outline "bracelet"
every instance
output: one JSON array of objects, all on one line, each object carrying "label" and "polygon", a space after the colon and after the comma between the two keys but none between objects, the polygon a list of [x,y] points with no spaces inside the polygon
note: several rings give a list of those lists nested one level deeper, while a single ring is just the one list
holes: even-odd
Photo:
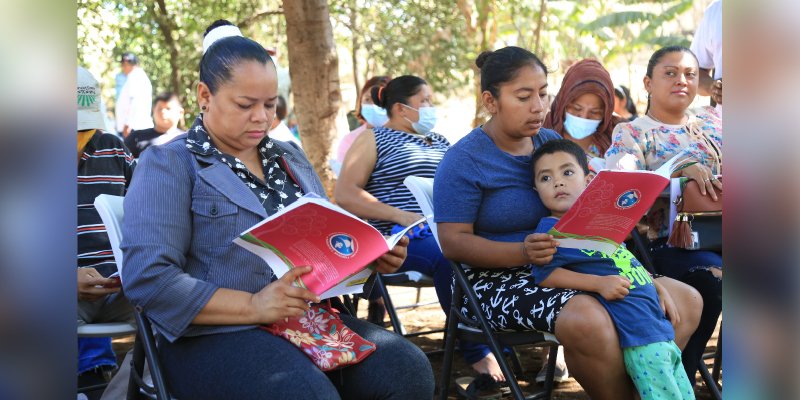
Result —
[{"label": "bracelet", "polygon": [[525,243],[523,242],[522,242],[522,251],[523,255],[526,260],[529,260],[529,258],[526,251],[525,247]]},{"label": "bracelet", "polygon": [[652,279],[656,279],[662,277],[666,276],[665,275],[654,273],[652,273],[651,276]]}]

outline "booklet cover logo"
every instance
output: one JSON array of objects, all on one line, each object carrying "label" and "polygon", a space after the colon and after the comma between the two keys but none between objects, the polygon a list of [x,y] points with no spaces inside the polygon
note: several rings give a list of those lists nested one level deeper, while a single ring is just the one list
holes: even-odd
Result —
[{"label": "booklet cover logo", "polygon": [[639,201],[641,197],[641,193],[636,189],[629,189],[621,194],[616,200],[615,205],[618,209],[627,209],[632,207],[636,205]]},{"label": "booklet cover logo", "polygon": [[327,243],[330,249],[339,256],[343,258],[349,258],[355,255],[357,248],[357,243],[355,239],[349,235],[344,233],[334,233],[328,236]]}]

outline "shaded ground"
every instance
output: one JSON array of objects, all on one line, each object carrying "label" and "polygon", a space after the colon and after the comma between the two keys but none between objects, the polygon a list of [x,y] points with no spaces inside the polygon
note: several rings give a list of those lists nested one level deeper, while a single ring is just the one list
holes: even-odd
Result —
[{"label": "shaded ground", "polygon": [[[399,310],[399,314],[406,328],[410,332],[427,330],[439,328],[444,326],[445,316],[438,304],[411,309],[405,309]],[[519,381],[524,390],[532,385],[537,388],[534,379],[541,366],[542,358],[538,349],[530,346],[517,347],[518,355],[525,371]],[[584,399],[589,399],[580,386],[573,378],[567,381],[557,385],[552,398],[573,400]],[[454,358],[453,371],[449,391],[449,399],[460,399],[455,388],[455,377],[474,375],[472,369],[463,362],[463,358],[458,354]],[[414,303],[416,296],[416,289],[393,287],[389,289],[396,306]],[[438,333],[409,339],[426,351],[443,347],[442,334]],[[121,359],[125,352],[131,348],[133,341],[133,337],[114,340],[114,347]],[[432,355],[430,359],[437,382],[439,381],[443,355]],[[698,399],[711,399],[709,394],[698,374],[697,379],[698,383],[696,393]],[[422,302],[435,301],[436,297],[433,288],[424,288],[421,297]],[[716,348],[718,329],[709,344],[708,351],[714,351]],[[359,316],[366,317],[366,302],[362,301],[359,305]]]}]

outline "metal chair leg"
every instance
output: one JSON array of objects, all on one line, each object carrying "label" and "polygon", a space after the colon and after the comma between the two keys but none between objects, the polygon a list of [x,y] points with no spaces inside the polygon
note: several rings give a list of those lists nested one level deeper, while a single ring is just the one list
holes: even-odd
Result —
[{"label": "metal chair leg", "polygon": [[722,398],[721,392],[717,385],[716,381],[714,381],[704,361],[700,359],[698,369],[704,382],[710,393],[715,400],[721,400]]},{"label": "metal chair leg", "polygon": [[519,359],[519,358],[518,354],[515,348],[511,347],[513,348],[510,348],[511,352],[510,351],[509,357],[511,360],[513,367],[514,370],[517,375],[521,375],[525,372]]},{"label": "metal chair leg", "polygon": [[448,313],[445,335],[445,340],[443,362],[440,381],[439,396],[439,400],[447,400],[451,377],[451,372],[455,350],[456,338],[456,331],[458,328],[458,323],[459,319],[457,313],[458,312],[455,306],[456,302],[463,295],[460,288],[457,284],[453,292],[452,305]]},{"label": "metal chair leg", "polygon": [[384,306],[389,317],[393,329],[395,333],[402,335],[406,335],[406,331],[397,313],[390,296],[389,297],[388,289],[382,279],[379,273],[375,280],[375,284],[380,288],[382,297],[384,302]]},{"label": "metal chair leg", "polygon": [[712,377],[715,383],[719,384],[718,383],[720,379],[721,368],[722,348],[722,332],[720,332],[717,343],[716,351],[714,357],[714,362],[712,370]]},{"label": "metal chair leg", "polygon": [[[502,348],[491,331],[487,320],[478,306],[479,303],[474,293],[468,290],[464,290],[464,294],[467,296],[467,300],[473,314],[484,332],[488,346],[495,355],[502,371],[510,387],[515,399],[521,400],[526,399],[518,383],[515,375],[506,361],[503,356]],[[456,284],[466,288],[470,287],[469,283],[461,272],[456,264],[452,264],[455,274]]]},{"label": "metal chair leg", "polygon": [[141,387],[139,382],[143,382],[144,364],[145,359],[143,341],[141,333],[137,333],[135,338],[134,345],[132,352],[130,373],[126,400],[138,400],[144,398],[140,391]]}]

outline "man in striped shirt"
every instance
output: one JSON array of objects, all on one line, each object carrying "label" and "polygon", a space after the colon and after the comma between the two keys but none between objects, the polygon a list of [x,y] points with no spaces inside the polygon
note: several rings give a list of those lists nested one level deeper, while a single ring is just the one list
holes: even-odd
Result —
[{"label": "man in striped shirt", "polygon": [[[77,93],[78,117],[77,130],[78,198],[77,209],[78,217],[77,236],[78,240],[77,269],[78,324],[106,322],[128,321],[133,319],[132,308],[122,294],[117,281],[107,278],[117,270],[107,233],[100,217],[93,205],[95,197],[101,194],[124,195],[131,178],[134,166],[133,157],[117,136],[103,132],[104,120],[100,109],[99,82],[86,70],[78,66]],[[116,366],[116,358],[111,348],[111,338],[79,338],[79,386],[95,383],[97,379],[108,379]]]}]

